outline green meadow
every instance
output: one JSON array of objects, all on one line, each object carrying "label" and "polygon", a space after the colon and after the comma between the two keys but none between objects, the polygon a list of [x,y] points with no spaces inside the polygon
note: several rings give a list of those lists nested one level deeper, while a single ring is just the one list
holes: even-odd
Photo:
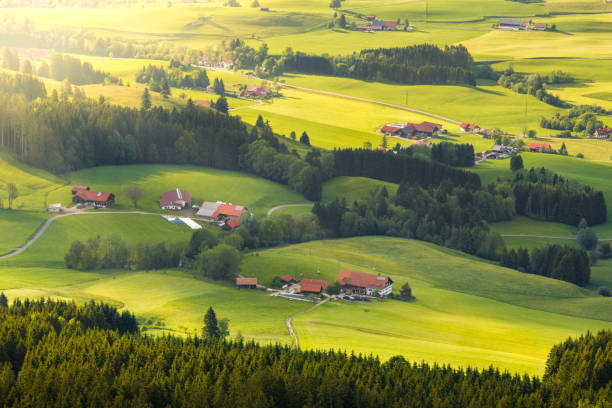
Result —
[{"label": "green meadow", "polygon": [[[221,201],[244,205],[257,214],[263,214],[276,205],[287,204],[306,203],[303,197],[288,187],[249,174],[194,166],[164,165],[128,165],[124,166],[107,166],[81,170],[70,174],[70,184],[55,191],[50,195],[50,199],[66,205],[72,200],[71,189],[73,184],[88,185],[94,190],[114,192],[117,202],[111,209],[125,210],[159,211],[159,201],[162,192],[178,188],[184,189],[190,192],[194,204],[199,204],[203,201]],[[137,185],[143,190],[144,194],[137,207],[124,195],[124,188],[132,184]]]},{"label": "green meadow", "polygon": [[0,255],[11,252],[14,248],[22,246],[28,239],[44,222],[49,216],[45,214],[36,212],[11,210],[5,209],[0,209],[0,242]]}]

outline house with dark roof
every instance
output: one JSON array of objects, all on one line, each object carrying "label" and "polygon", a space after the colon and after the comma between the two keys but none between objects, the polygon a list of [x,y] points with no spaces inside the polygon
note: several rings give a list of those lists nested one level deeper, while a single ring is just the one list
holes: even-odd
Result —
[{"label": "house with dark roof", "polygon": [[547,29],[547,24],[545,23],[534,23],[532,29],[538,31],[546,31]]},{"label": "house with dark roof", "polygon": [[502,19],[499,22],[498,28],[504,30],[524,30],[528,29],[529,25],[529,21],[524,20]]},{"label": "house with dark roof", "polygon": [[262,98],[268,96],[270,92],[270,88],[266,86],[250,85],[249,84],[243,93],[244,98],[245,97],[252,98]]},{"label": "house with dark roof", "polygon": [[190,194],[188,191],[177,188],[163,193],[160,201],[159,202],[161,209],[179,211],[185,208],[191,207],[191,199]]},{"label": "house with dark roof", "polygon": [[609,139],[612,135],[612,128],[607,127],[605,128],[597,128],[594,133],[594,138],[601,139]]},{"label": "house with dark roof", "polygon": [[392,288],[393,282],[389,277],[385,276],[345,270],[340,270],[336,280],[342,287],[342,290],[346,293],[357,294],[361,295],[372,296],[377,293],[380,296],[385,297],[392,293]]},{"label": "house with dark roof", "polygon": [[235,284],[237,288],[257,289],[258,281],[256,277],[239,277],[235,279]]},{"label": "house with dark roof", "polygon": [[465,122],[460,125],[461,130],[465,132],[475,133],[479,133],[481,129],[478,125],[470,123],[465,123]]},{"label": "house with dark roof", "polygon": [[331,283],[327,281],[314,279],[305,278],[300,281],[300,286],[299,293],[319,294],[325,290]]},{"label": "house with dark roof", "polygon": [[79,204],[92,205],[97,208],[103,208],[111,206],[114,204],[115,197],[113,193],[95,191],[91,190],[79,190],[73,197],[72,202]]}]

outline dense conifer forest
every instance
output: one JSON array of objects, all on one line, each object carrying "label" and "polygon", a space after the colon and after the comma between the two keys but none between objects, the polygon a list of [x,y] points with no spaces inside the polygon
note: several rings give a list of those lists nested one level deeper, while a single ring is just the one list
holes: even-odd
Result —
[{"label": "dense conifer forest", "polygon": [[154,338],[138,334],[134,316],[103,304],[89,303],[82,305],[51,300],[15,301],[10,307],[2,293],[0,300],[0,399],[5,407],[31,406],[62,407],[86,406],[177,407],[463,407],[554,407],[605,406],[612,397],[612,331],[584,335],[577,339],[569,339],[551,350],[544,379],[502,372],[492,367],[486,370],[460,369],[444,366],[411,363],[399,355],[383,363],[376,358],[352,355],[337,351],[300,351],[277,345],[261,346],[240,340],[233,342],[164,336]]}]

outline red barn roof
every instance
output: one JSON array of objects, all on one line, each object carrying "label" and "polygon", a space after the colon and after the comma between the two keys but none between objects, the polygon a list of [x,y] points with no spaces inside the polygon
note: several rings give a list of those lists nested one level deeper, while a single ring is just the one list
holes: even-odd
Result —
[{"label": "red barn roof", "polygon": [[190,204],[191,200],[190,194],[188,191],[177,188],[173,190],[162,193],[162,197],[159,202],[161,207],[172,205],[180,201],[184,201]]},{"label": "red barn roof", "polygon": [[549,149],[551,145],[543,143],[532,142],[531,144],[530,142],[529,148],[530,150],[545,149]]},{"label": "red barn roof", "polygon": [[219,215],[238,217],[248,210],[245,206],[228,204],[223,203],[219,205],[213,215],[214,218],[221,216]]},{"label": "red barn roof", "polygon": [[101,192],[90,190],[79,190],[75,195],[75,197],[79,197],[85,201],[96,202],[108,202],[112,194],[107,192]]},{"label": "red barn roof", "polygon": [[381,290],[385,288],[390,279],[389,277],[358,272],[345,270],[341,270],[338,275],[337,282],[344,286],[344,285],[348,285],[356,287],[375,289]]},{"label": "red barn roof", "polygon": [[300,292],[319,293],[327,288],[331,283],[323,280],[318,280],[314,279],[304,278],[300,283]]},{"label": "red barn roof", "polygon": [[238,218],[232,218],[225,223],[225,225],[231,229],[238,228],[236,227],[240,226],[240,222]]},{"label": "red barn roof", "polygon": [[386,125],[384,125],[381,129],[382,132],[395,133],[397,133],[401,128],[396,126]]},{"label": "red barn roof", "polygon": [[280,279],[285,282],[288,283],[289,283],[295,280],[293,276],[287,275],[283,275],[285,276],[280,276]]},{"label": "red barn roof", "polygon": [[250,286],[257,285],[258,283],[258,281],[256,277],[252,278],[248,278],[242,277],[243,278],[238,277],[240,278],[236,278],[236,285],[239,286]]},{"label": "red barn roof", "polygon": [[81,185],[75,185],[74,187],[73,185],[72,191],[76,192],[84,190],[90,190],[90,188],[89,186]]}]

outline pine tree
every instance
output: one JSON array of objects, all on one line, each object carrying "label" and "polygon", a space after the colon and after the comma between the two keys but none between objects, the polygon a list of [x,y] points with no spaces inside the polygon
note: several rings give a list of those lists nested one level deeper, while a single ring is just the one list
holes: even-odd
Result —
[{"label": "pine tree", "polygon": [[516,155],[511,158],[510,165],[512,171],[515,172],[524,168],[524,164],[521,155]]},{"label": "pine tree", "polygon": [[4,293],[2,293],[4,292],[0,293],[0,309],[4,309],[8,308],[8,300]]},{"label": "pine tree", "polygon": [[215,104],[215,109],[220,112],[223,113],[227,114],[229,110],[229,108],[227,100],[224,96],[221,96],[217,101]]},{"label": "pine tree", "polygon": [[151,98],[148,87],[147,89],[146,87],[142,95],[141,102],[141,109],[144,111],[149,110],[152,106],[151,102]]},{"label": "pine tree", "polygon": [[260,128],[263,128],[264,126],[264,122],[263,118],[260,113],[256,121],[256,126]]},{"label": "pine tree", "polygon": [[208,311],[204,317],[204,326],[202,330],[202,335],[205,339],[212,340],[217,340],[220,336],[220,332],[216,315],[212,307],[209,307]]},{"label": "pine tree", "polygon": [[300,143],[305,144],[303,145],[309,146],[311,145],[310,142],[308,134],[304,131],[301,136],[300,139]]}]

